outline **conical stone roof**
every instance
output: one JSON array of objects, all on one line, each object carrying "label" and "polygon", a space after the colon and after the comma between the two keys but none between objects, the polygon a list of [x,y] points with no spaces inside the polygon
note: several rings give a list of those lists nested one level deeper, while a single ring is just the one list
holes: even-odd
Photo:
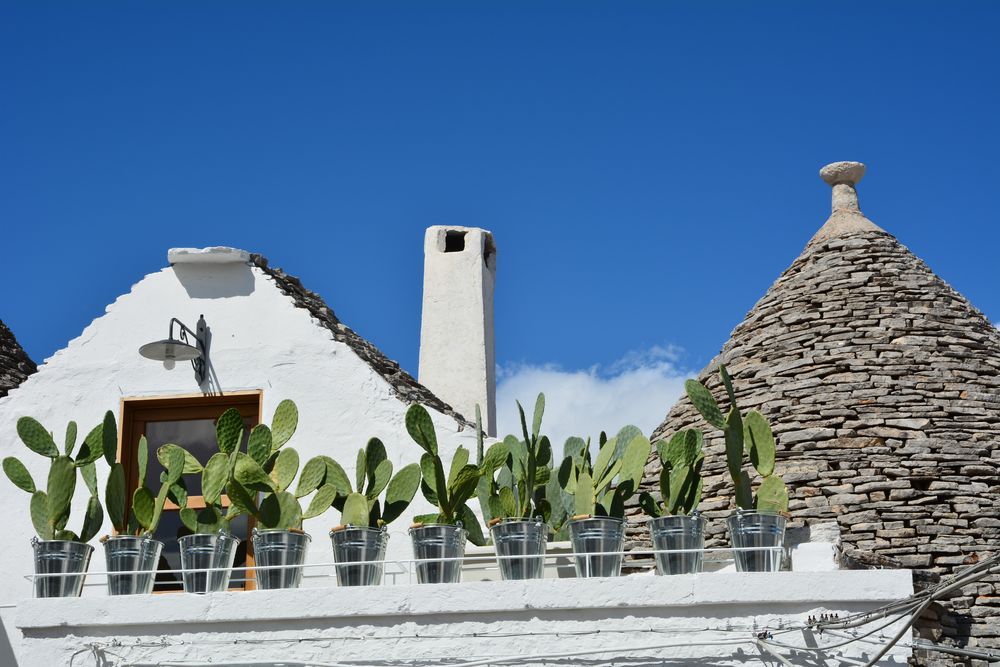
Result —
[{"label": "conical stone roof", "polygon": [[[736,328],[718,356],[698,376],[717,398],[726,396],[717,372],[719,363],[727,364],[742,409],[758,408],[772,423],[778,443],[776,470],[790,487],[790,527],[836,521],[846,551],[891,565],[944,572],[996,550],[1000,526],[1000,333],[985,316],[891,235],[860,214],[855,187],[865,169],[860,163],[835,163],[820,173],[833,187],[834,210],[829,219]],[[734,505],[721,434],[705,423],[685,396],[672,408],[654,436],[665,436],[694,425],[707,434],[703,509],[708,516],[708,546],[727,545],[723,518]],[[976,614],[969,614],[974,596],[959,597],[950,616],[942,619],[945,634],[989,646],[1000,646],[1000,598],[994,584],[983,584]],[[659,463],[652,461],[642,486],[651,491],[658,489]],[[644,531],[635,531],[639,546],[648,547]]]},{"label": "conical stone roof", "polygon": [[0,320],[0,398],[6,396],[10,391],[18,386],[30,375],[36,371],[36,365],[19,344],[11,330]]}]

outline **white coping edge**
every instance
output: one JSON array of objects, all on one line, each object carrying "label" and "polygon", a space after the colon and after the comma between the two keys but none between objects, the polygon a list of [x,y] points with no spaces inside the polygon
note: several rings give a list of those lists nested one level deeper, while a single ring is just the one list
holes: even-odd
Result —
[{"label": "white coping edge", "polygon": [[346,588],[319,588],[219,593],[206,595],[166,594],[143,596],[24,600],[17,605],[15,625],[25,631],[53,628],[148,625],[152,620],[159,624],[192,624],[347,617],[381,617],[488,613],[545,610],[684,607],[740,604],[753,605],[810,604],[820,608],[834,602],[890,602],[912,595],[912,573],[908,570],[847,570],[831,572],[725,573],[666,576],[638,575],[617,578],[569,579],[462,583],[446,585],[410,585]]},{"label": "white coping edge", "polygon": [[245,250],[224,246],[201,248],[172,248],[168,250],[167,257],[169,264],[212,264],[235,263],[247,263],[250,258],[250,253]]}]

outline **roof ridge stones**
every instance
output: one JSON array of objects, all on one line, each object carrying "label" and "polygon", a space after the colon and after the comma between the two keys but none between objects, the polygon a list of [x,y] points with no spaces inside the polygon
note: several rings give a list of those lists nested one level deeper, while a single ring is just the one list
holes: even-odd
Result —
[{"label": "roof ridge stones", "polygon": [[0,398],[4,397],[12,390],[20,385],[27,377],[36,372],[37,366],[18,342],[12,331],[4,322],[0,319]]},{"label": "roof ridge stones", "polygon": [[346,345],[378,374],[387,381],[395,394],[407,404],[418,403],[453,418],[462,426],[474,426],[468,420],[439,398],[400,367],[398,363],[386,357],[377,347],[340,321],[320,295],[305,288],[299,279],[278,268],[269,267],[267,257],[252,252],[249,256],[249,263],[258,268],[273,279],[280,291],[290,297],[297,307],[306,309],[320,324],[331,332],[334,339]]}]

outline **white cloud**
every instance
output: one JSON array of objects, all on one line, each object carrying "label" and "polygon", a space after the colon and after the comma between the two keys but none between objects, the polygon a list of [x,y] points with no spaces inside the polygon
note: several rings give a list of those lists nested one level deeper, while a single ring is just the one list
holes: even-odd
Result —
[{"label": "white cloud", "polygon": [[648,434],[661,423],[667,412],[682,394],[684,379],[695,374],[676,367],[678,357],[676,349],[657,346],[645,351],[628,353],[623,358],[608,366],[595,365],[587,369],[567,370],[553,364],[535,365],[519,364],[498,368],[497,408],[499,437],[511,433],[520,434],[521,430],[515,400],[519,400],[524,407],[530,427],[531,414],[537,394],[544,391],[546,398],[543,432],[549,436],[557,452],[561,452],[563,442],[571,435],[590,436],[594,442],[602,429],[612,435],[624,425],[633,424]]}]

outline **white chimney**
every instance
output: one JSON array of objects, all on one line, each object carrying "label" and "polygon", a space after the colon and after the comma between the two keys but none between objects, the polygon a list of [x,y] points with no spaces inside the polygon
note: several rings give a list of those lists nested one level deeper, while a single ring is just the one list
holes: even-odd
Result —
[{"label": "white chimney", "polygon": [[476,228],[445,226],[433,226],[426,230],[424,248],[425,260],[418,381],[470,421],[475,421],[475,405],[480,404],[484,430],[493,437],[496,430],[495,384],[495,357],[493,301],[496,267],[496,250],[491,232]]}]

